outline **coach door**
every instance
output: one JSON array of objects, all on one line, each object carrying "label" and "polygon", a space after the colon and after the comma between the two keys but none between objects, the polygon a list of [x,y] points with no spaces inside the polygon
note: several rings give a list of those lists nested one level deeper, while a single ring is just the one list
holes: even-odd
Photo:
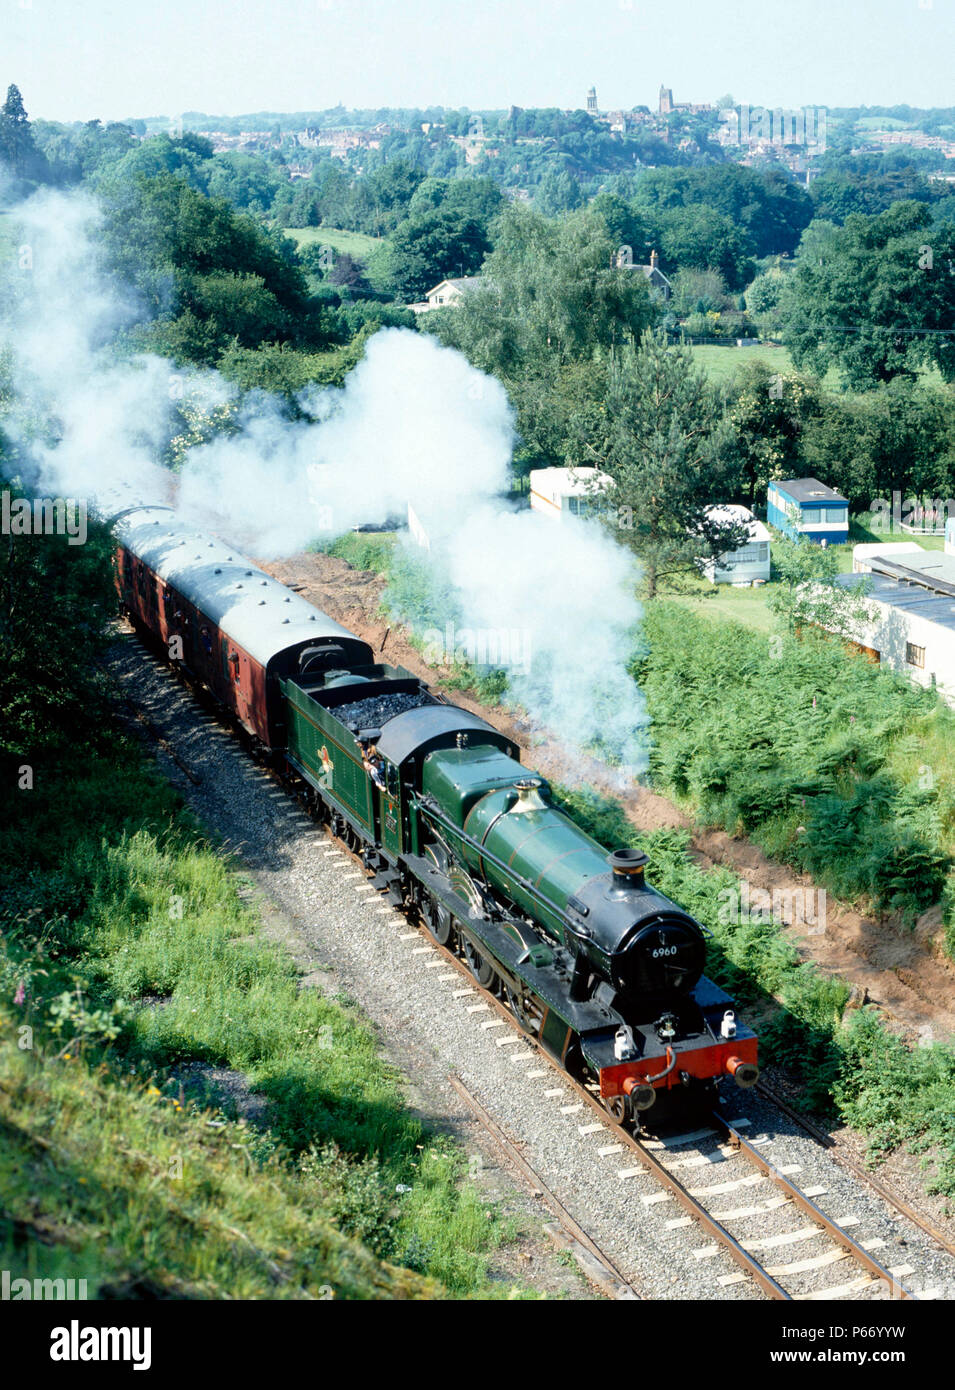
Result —
[{"label": "coach door", "polygon": [[[223,662],[223,673],[229,687],[226,699],[246,727],[252,727],[251,710],[251,685],[252,675],[248,656],[229,639],[224,634],[221,639],[221,647]],[[205,640],[200,630],[200,642]]]}]

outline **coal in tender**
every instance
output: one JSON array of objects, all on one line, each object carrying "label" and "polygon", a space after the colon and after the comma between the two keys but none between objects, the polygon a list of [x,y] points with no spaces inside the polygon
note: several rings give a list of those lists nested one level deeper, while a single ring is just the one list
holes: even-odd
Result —
[{"label": "coal in tender", "polygon": [[397,715],[422,706],[435,703],[434,698],[423,691],[415,692],[399,692],[368,697],[338,707],[334,712],[339,720],[354,732],[361,728],[379,728]]}]

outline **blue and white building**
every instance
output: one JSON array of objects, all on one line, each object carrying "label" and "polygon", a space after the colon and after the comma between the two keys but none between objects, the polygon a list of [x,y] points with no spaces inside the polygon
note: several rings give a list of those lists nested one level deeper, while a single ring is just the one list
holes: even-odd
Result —
[{"label": "blue and white building", "polygon": [[847,542],[849,517],[847,499],[817,479],[804,478],[770,482],[767,497],[767,522],[793,539],[804,537],[818,543],[834,544]]}]

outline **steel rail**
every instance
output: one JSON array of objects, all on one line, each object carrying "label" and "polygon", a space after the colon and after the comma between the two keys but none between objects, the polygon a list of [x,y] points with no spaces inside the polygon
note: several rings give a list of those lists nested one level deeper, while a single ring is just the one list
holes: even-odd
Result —
[{"label": "steel rail", "polygon": [[482,1104],[468,1089],[454,1072],[448,1074],[449,1084],[472,1111],[510,1162],[517,1168],[534,1189],[542,1194],[544,1200],[575,1242],[579,1243],[605,1271],[605,1277],[600,1283],[609,1282],[616,1298],[642,1298],[638,1291],[624,1276],[610,1258],[580,1226],[560,1200],[548,1187],[536,1170],[532,1167]]},{"label": "steel rail", "polygon": [[892,1192],[890,1188],[871,1173],[851,1155],[844,1152],[843,1147],[839,1142],[793,1108],[761,1078],[756,1084],[756,1090],[770,1103],[779,1109],[800,1126],[822,1147],[830,1151],[833,1159],[874,1190],[880,1197],[897,1210],[938,1244],[947,1253],[955,1257],[955,1245],[931,1222],[915,1208]]},{"label": "steel rail", "polygon": [[737,1149],[784,1192],[789,1200],[798,1206],[840,1246],[848,1251],[856,1261],[880,1280],[889,1283],[893,1300],[908,1299],[918,1301],[916,1296],[907,1291],[886,1268],[877,1261],[840,1226],[823,1212],[794,1184],[767,1159],[721,1115],[714,1111],[711,1118],[725,1133],[730,1144]]}]

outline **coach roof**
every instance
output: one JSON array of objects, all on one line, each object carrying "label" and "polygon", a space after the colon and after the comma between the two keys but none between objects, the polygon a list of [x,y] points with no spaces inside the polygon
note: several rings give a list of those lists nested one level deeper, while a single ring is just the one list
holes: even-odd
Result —
[{"label": "coach roof", "polygon": [[370,647],[320,610],[260,569],[233,547],[186,524],[169,508],[156,506],[133,509],[120,515],[113,527],[117,540],[221,629],[231,639],[264,667],[279,653],[307,641],[335,640],[343,646],[348,660],[355,665],[372,664],[374,658]]}]

